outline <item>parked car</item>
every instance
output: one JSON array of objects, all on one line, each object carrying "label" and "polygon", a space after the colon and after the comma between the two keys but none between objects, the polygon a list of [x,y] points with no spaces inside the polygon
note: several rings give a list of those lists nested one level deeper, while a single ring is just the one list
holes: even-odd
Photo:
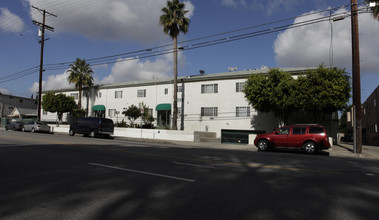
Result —
[{"label": "parked car", "polygon": [[29,122],[24,124],[22,130],[22,131],[27,132],[27,131],[34,132],[45,132],[49,133],[50,131],[50,126],[48,126],[45,122],[37,121],[31,121]]},{"label": "parked car", "polygon": [[14,122],[7,124],[5,128],[7,130],[21,131],[23,127],[24,123],[21,121],[14,121]]},{"label": "parked car", "polygon": [[105,118],[89,117],[85,118],[79,118],[77,122],[73,123],[70,126],[69,133],[72,137],[73,136],[77,133],[78,134],[83,134],[86,136],[90,135],[92,137],[103,136],[108,137],[114,133],[114,125],[113,120]]},{"label": "parked car", "polygon": [[285,147],[283,148],[301,149],[308,153],[315,153],[321,150],[328,149],[331,147],[326,134],[326,130],[324,126],[320,125],[312,125],[309,124],[305,125],[298,125],[284,126],[274,130],[274,132],[266,134],[258,134],[254,140],[254,144],[258,149],[260,151],[267,151],[276,148]]}]

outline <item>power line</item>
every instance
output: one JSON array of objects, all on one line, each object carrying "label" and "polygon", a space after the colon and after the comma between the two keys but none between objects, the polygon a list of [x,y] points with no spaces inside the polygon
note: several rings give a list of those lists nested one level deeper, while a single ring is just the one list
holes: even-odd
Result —
[{"label": "power line", "polygon": [[[230,33],[241,32],[241,31],[283,22],[302,17],[308,16],[347,7],[350,5],[345,5],[331,9],[323,10],[299,16],[261,24],[226,32],[206,36],[184,41],[178,42],[181,44],[180,49],[185,50],[189,50],[221,44],[268,34],[285,30],[304,26],[326,21],[330,19],[329,15],[296,23],[283,25],[247,33],[201,42],[193,44],[185,44],[187,43],[197,41],[208,38],[225,35]],[[92,62],[90,66],[94,66],[108,64],[122,62],[138,59],[143,59],[173,53],[172,44],[168,44],[151,48],[123,53],[107,56],[87,59],[88,62]],[[63,62],[44,65],[45,70],[59,70],[68,69],[69,65],[73,63],[73,61],[68,62]],[[0,83],[11,80],[13,79],[2,79]],[[347,13],[344,12],[336,14],[332,16],[336,16]],[[18,78],[22,78],[21,74]],[[135,57],[129,57],[133,55]],[[26,72],[24,75],[28,75]]]}]

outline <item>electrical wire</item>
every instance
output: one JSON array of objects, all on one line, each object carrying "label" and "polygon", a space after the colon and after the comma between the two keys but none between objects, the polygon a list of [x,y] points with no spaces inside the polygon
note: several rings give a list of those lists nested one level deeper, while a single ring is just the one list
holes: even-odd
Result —
[{"label": "electrical wire", "polygon": [[[185,44],[187,43],[200,40],[237,32],[278,23],[281,22],[292,20],[296,18],[317,14],[328,11],[336,10],[342,8],[348,7],[350,5],[345,5],[343,6],[302,15],[297,17],[294,17],[252,26],[244,28],[206,36],[184,41],[179,42],[181,50],[191,50],[235,41],[259,36],[272,33],[313,24],[330,20],[330,16],[325,16],[296,23],[284,25],[248,33],[231,36],[192,44]],[[107,56],[95,58],[87,59],[88,62],[91,62],[91,66],[95,66],[128,61],[138,59],[143,59],[173,53],[175,49],[171,48],[172,44],[168,44],[151,48]],[[6,82],[32,74],[36,67],[33,67],[26,70],[13,74],[8,75],[0,78],[0,83]],[[74,61],[64,62],[43,65],[45,70],[59,70],[68,69],[70,64],[72,64]],[[333,14],[335,16],[345,13]],[[130,57],[132,55],[135,57]]]}]

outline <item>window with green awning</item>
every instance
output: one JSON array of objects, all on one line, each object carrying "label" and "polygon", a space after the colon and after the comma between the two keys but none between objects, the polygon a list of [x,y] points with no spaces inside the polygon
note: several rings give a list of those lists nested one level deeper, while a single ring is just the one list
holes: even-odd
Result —
[{"label": "window with green awning", "polygon": [[103,105],[96,105],[92,107],[92,110],[95,111],[105,111],[105,106]]},{"label": "window with green awning", "polygon": [[169,103],[162,103],[164,104],[159,104],[156,106],[156,110],[159,111],[171,111],[171,104]]}]

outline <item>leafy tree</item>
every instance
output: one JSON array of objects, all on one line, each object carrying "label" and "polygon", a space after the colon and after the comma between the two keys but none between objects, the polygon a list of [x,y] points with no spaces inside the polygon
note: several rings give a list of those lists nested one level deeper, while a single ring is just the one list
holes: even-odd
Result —
[{"label": "leafy tree", "polygon": [[86,63],[85,59],[80,59],[78,57],[74,63],[70,65],[70,69],[68,71],[70,75],[69,75],[68,79],[69,83],[74,83],[76,88],[79,92],[78,108],[81,109],[81,102],[83,86],[88,86],[90,89],[93,85],[93,80],[94,82],[93,76],[92,78],[93,71],[88,63]]},{"label": "leafy tree", "polygon": [[324,119],[325,114],[330,114],[339,111],[344,110],[346,107],[350,97],[350,92],[351,88],[349,80],[350,79],[345,70],[346,69],[334,68],[326,68],[320,65],[317,70],[308,72],[305,76],[299,76],[297,89],[296,93],[297,97],[298,107],[303,110],[308,111],[313,113],[315,122],[321,123]]},{"label": "leafy tree", "polygon": [[[379,4],[377,3],[377,4],[376,6],[371,8],[371,10],[375,19],[379,20]],[[365,0],[364,2],[367,4],[371,3],[370,2],[379,2],[376,0]]]},{"label": "leafy tree", "polygon": [[122,112],[122,114],[123,114],[127,117],[131,124],[131,127],[133,127],[133,124],[136,119],[141,116],[141,114],[140,109],[136,106],[132,104],[133,105],[129,106],[127,110]]},{"label": "leafy tree", "polygon": [[259,73],[250,75],[247,81],[244,89],[245,97],[254,108],[259,111],[264,112],[268,112],[272,111],[281,121],[287,124],[290,114],[296,107],[296,98],[293,91],[296,86],[295,80],[290,73],[284,72],[278,69],[270,69],[268,74]]},{"label": "leafy tree", "polygon": [[68,112],[72,112],[76,107],[77,106],[75,101],[73,97],[64,95],[64,94],[55,94],[51,92],[47,92],[43,97],[42,100],[42,108],[46,111],[53,112],[57,112],[58,120],[60,124],[62,120],[63,113]]},{"label": "leafy tree", "polygon": [[317,70],[307,72],[304,76],[300,76],[295,80],[290,73],[283,72],[278,69],[270,69],[268,74],[253,74],[249,76],[244,89],[245,97],[256,110],[263,112],[268,112],[272,111],[284,124],[288,124],[288,119],[292,112],[299,110],[312,112],[314,116],[314,121],[320,123],[323,121],[325,114],[331,114],[344,109],[350,98],[350,88],[349,77],[344,69],[334,68],[329,69],[320,65]]},{"label": "leafy tree", "polygon": [[143,103],[142,102],[142,107],[144,110],[142,115],[141,113],[141,117],[143,122],[145,126],[146,127],[150,127],[148,126],[152,127],[151,123],[155,120],[153,116],[150,114],[150,110],[149,106],[148,106]]},{"label": "leafy tree", "polygon": [[184,10],[186,4],[178,2],[180,0],[171,0],[173,1],[167,0],[167,7],[162,8],[161,10],[164,14],[160,16],[159,24],[164,27],[163,28],[164,33],[169,35],[173,39],[174,47],[174,81],[173,114],[173,120],[172,129],[177,131],[177,82],[178,70],[177,52],[178,48],[177,43],[177,38],[181,31],[184,34],[188,32],[190,21],[185,15],[189,10]]}]

